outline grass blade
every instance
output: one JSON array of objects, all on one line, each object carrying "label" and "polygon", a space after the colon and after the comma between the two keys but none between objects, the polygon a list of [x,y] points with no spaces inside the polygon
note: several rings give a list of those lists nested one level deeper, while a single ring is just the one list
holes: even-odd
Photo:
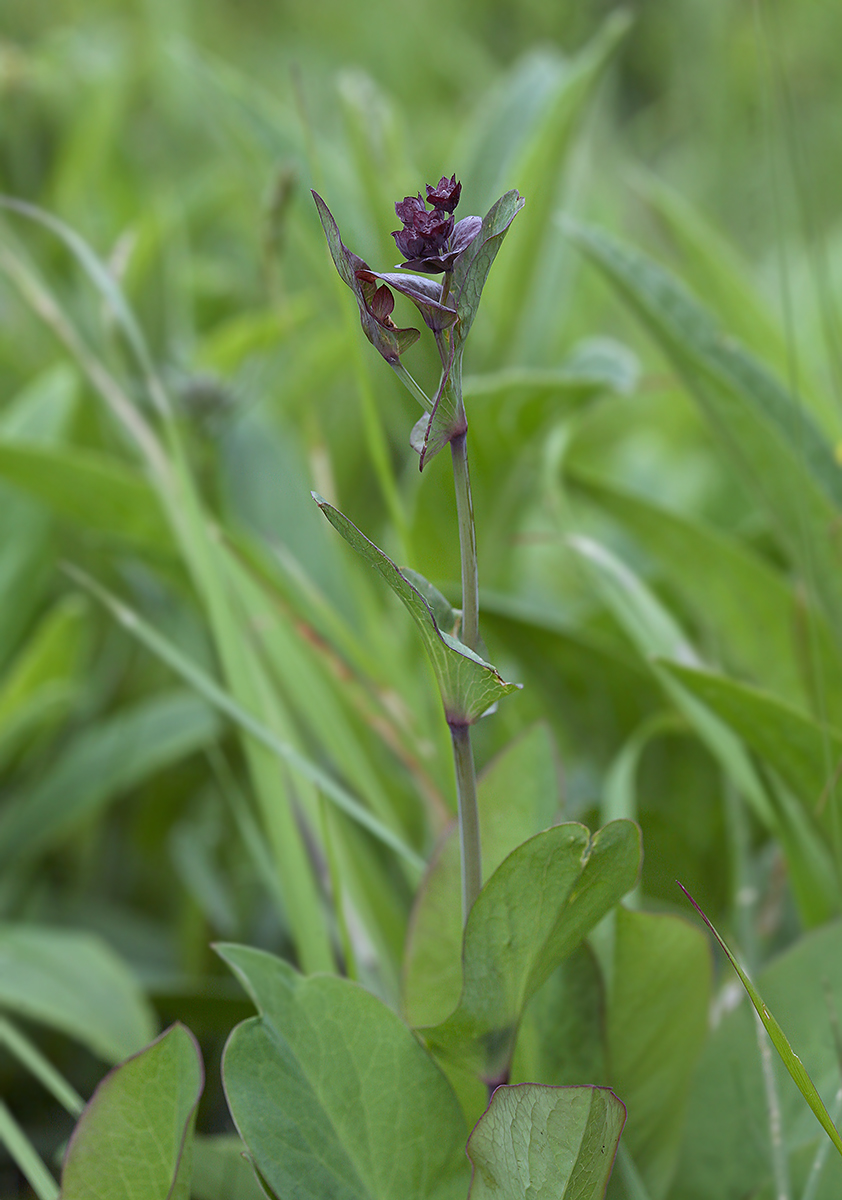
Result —
[{"label": "grass blade", "polygon": [[4,1018],[0,1018],[0,1042],[21,1064],[33,1077],[37,1079],[72,1116],[79,1117],[84,1107],[84,1100],[44,1056],[35,1044],[21,1033],[11,1022]]},{"label": "grass blade", "polygon": [[30,1142],[2,1100],[0,1100],[0,1140],[6,1147],[10,1155],[40,1200],[58,1200],[59,1187]]},{"label": "grass blade", "polygon": [[769,1011],[750,979],[712,923],[687,890],[679,883],[681,888],[717,941],[739,977],[783,1064],[836,1149],[842,1156],[842,1139],[800,1058],[795,1053],[779,1024]]},{"label": "grass blade", "polygon": [[159,634],[138,615],[83,572],[70,566],[64,568],[74,581],[101,602],[112,614],[119,623],[219,711],[225,714],[259,743],[271,751],[305,779],[314,784],[340,809],[380,841],[402,857],[419,872],[425,868],[425,861],[321,769],[277,736],[252,714],[248,712],[166,639]]}]

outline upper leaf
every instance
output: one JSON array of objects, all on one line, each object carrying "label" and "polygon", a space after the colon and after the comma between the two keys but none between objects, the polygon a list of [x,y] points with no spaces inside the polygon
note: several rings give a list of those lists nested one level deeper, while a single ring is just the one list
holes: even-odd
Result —
[{"label": "upper leaf", "polygon": [[503,195],[489,210],[484,218],[479,232],[454,264],[450,291],[459,315],[457,338],[460,344],[464,342],[471,327],[490,268],[512,221],[526,201],[515,189]]},{"label": "upper leaf", "polygon": [[374,289],[371,283],[372,273],[364,261],[345,247],[341,240],[335,220],[321,197],[314,190],[313,195],[333,260],[340,276],[354,293],[358,303],[363,330],[369,340],[383,357],[392,365],[399,363],[400,355],[420,337],[420,331],[411,328],[403,329],[395,327],[379,293],[380,289]]},{"label": "upper leaf", "polygon": [[526,201],[514,189],[501,197],[488,212],[467,246],[454,261],[448,303],[456,309],[459,320],[450,333],[446,332],[439,340],[444,370],[431,413],[421,417],[412,431],[411,444],[420,456],[420,470],[456,437],[466,433],[467,426],[462,399],[462,357],[465,341],[475,316],[490,268],[514,217]]},{"label": "upper leaf", "polygon": [[441,302],[442,284],[436,280],[423,276],[395,272],[381,273],[369,269],[359,271],[362,278],[378,279],[406,296],[415,304],[429,328],[435,333],[452,325],[457,319],[457,311]]},{"label": "upper leaf", "polygon": [[361,533],[359,529],[340,512],[314,492],[314,499],[331,523],[357,552],[377,570],[408,609],[420,631],[438,682],[448,722],[452,725],[472,724],[503,696],[517,690],[521,685],[505,682],[496,670],[453,636],[440,630],[430,605],[390,559]]}]

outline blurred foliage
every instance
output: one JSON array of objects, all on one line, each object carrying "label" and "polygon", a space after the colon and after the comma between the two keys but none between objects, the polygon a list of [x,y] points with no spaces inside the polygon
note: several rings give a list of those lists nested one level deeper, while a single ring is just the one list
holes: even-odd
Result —
[{"label": "blurred foliage", "polygon": [[[214,1064],[225,1035],[248,1008],[208,948],[217,937],[268,948],[308,967],[340,967],[398,1006],[402,952],[419,875],[454,811],[449,739],[413,627],[329,529],[307,494],[314,487],[402,564],[412,565],[457,603],[459,570],[450,479],[441,461],[420,475],[407,436],[418,411],[360,337],[354,306],[334,277],[308,189],[324,194],[350,247],[383,271],[395,262],[393,201],[454,170],[464,182],[462,212],[481,212],[509,186],[528,197],[487,286],[465,367],[485,635],[495,665],[525,688],[475,731],[480,766],[541,718],[556,740],[567,819],[637,816],[647,850],[639,903],[678,912],[677,875],[756,967],[841,910],[842,827],[833,784],[842,706],[832,498],[802,502],[822,470],[832,493],[840,431],[836,119],[842,99],[836,62],[842,19],[834,5],[639,0],[623,18],[613,4],[496,0],[414,6],[159,0],[4,0],[0,23],[0,191],[58,217],[59,231],[20,209],[3,210],[0,252],[0,917],[8,931],[33,930],[33,954],[56,929],[118,953],[164,1022],[182,1017],[201,1039],[209,1080],[197,1122],[205,1135],[229,1129]],[[624,285],[651,338],[568,241],[557,218],[562,210],[618,232],[683,278],[729,340],[736,338],[800,395],[823,460],[819,471],[805,441],[763,445],[760,475],[781,485],[778,507],[764,508],[753,468],[768,414],[743,374],[739,418],[757,421],[734,455],[733,428],[691,398],[710,363],[687,322],[648,312],[642,258]],[[86,1097],[103,1073],[101,1050],[11,992],[0,1004]],[[3,1042],[0,1081],[36,1148],[51,1162],[68,1131],[45,1092]],[[134,638],[133,612],[226,695],[227,710]],[[69,562],[131,609],[121,624],[62,569]],[[420,380],[435,379],[435,356],[423,342],[407,356]],[[702,1096],[727,1091],[710,1049],[703,1060]],[[244,732],[249,718],[300,757],[294,762]],[[571,532],[601,547],[597,572],[570,545]],[[0,1160],[0,1195],[24,1194],[13,1166]],[[601,242],[590,245],[609,277],[623,274]],[[108,269],[100,273],[66,231],[76,230]],[[816,1069],[830,1089],[829,1038]],[[790,1141],[796,1157],[815,1133],[798,1129]],[[122,310],[113,285],[122,287],[138,326]]]}]

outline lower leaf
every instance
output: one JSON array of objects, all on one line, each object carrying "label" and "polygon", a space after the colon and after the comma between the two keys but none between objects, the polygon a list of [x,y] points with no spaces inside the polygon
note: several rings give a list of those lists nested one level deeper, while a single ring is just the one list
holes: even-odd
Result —
[{"label": "lower leaf", "polygon": [[472,1133],[466,1150],[475,1168],[468,1200],[556,1200],[599,1200],[605,1194],[626,1116],[625,1107],[608,1087],[552,1087],[534,1084],[497,1087],[487,1109]]},{"label": "lower leaf", "polygon": [[229,1040],[223,1060],[223,1080],[231,1113],[263,1184],[274,1195],[302,1200],[392,1200],[404,1196],[419,1200],[464,1200],[468,1179],[464,1147],[468,1129],[450,1084],[405,1024],[377,998],[349,981],[331,976],[302,977],[286,962],[254,949],[228,945],[217,949],[253,997],[261,1015],[237,1026]]}]

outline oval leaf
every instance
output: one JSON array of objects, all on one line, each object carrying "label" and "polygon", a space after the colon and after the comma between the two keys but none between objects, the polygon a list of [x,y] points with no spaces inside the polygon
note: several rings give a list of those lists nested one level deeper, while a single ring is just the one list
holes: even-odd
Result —
[{"label": "oval leaf", "polygon": [[200,1051],[193,1035],[183,1025],[175,1024],[148,1047],[113,1070],[101,1082],[82,1115],[68,1146],[62,1176],[61,1200],[189,1200],[192,1153],[192,1131],[204,1080]]},{"label": "oval leaf", "polygon": [[231,1113],[262,1180],[279,1197],[295,1196],[299,1200],[394,1200],[398,1197],[462,1200],[468,1180],[464,1149],[467,1129],[455,1096],[440,1070],[402,1021],[378,999],[352,982],[332,976],[301,977],[290,965],[266,953],[241,946],[224,945],[217,951],[240,978],[262,1015],[241,1024],[232,1033],[224,1054],[223,1079]]},{"label": "oval leaf", "polygon": [[551,1087],[534,1084],[499,1087],[471,1135],[467,1149],[475,1170],[468,1200],[598,1200],[605,1194],[626,1116],[625,1106],[609,1089],[598,1087]]}]

